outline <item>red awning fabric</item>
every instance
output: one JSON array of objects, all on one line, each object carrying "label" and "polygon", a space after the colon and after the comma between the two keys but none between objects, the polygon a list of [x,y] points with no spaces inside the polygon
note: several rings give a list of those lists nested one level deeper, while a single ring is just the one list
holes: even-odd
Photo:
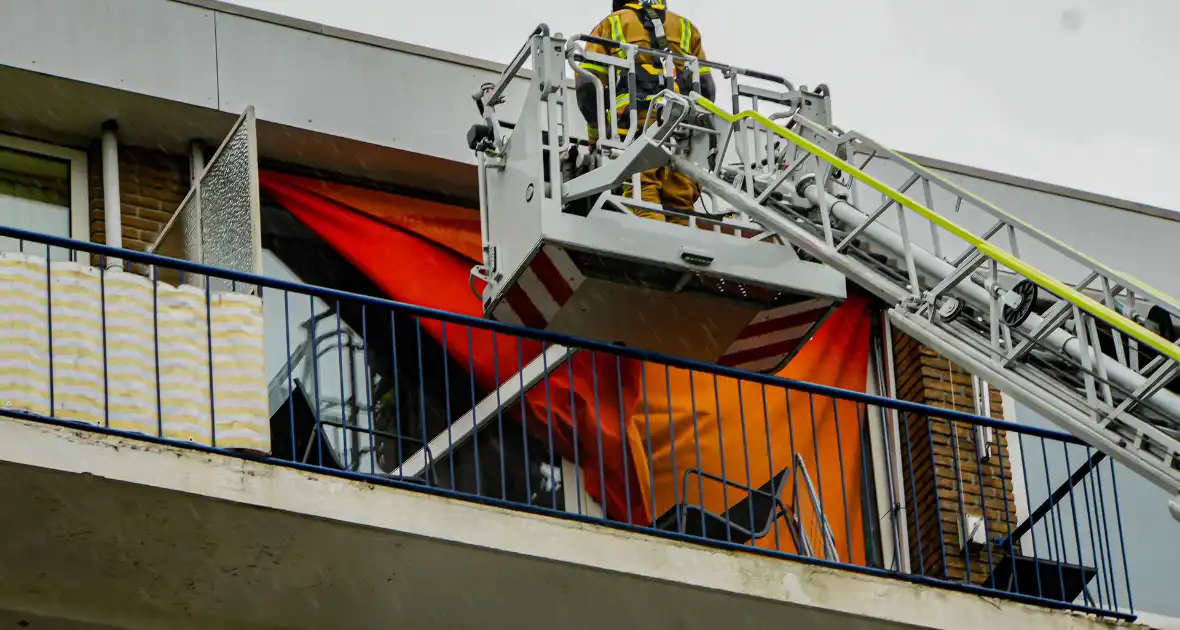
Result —
[{"label": "red awning fabric", "polygon": [[[702,496],[687,496],[675,487],[689,467],[757,487],[802,455],[810,476],[823,476],[822,500],[841,558],[859,563],[864,557],[864,541],[860,531],[863,475],[858,412],[855,404],[745,382],[602,354],[576,353],[571,368],[560,368],[526,396],[531,433],[545,442],[551,433],[557,456],[581,464],[583,487],[611,518],[646,525],[684,499],[702,503],[713,512],[723,512],[743,496],[708,487]],[[482,255],[478,214],[468,209],[263,170],[260,177],[261,187],[395,300],[481,318],[481,304],[469,286],[469,271]],[[779,376],[864,392],[868,362],[868,334],[871,310],[864,299],[847,299]],[[473,378],[486,391],[498,386],[540,353],[540,343],[473,327],[470,346],[466,332],[445,334],[445,349],[460,365],[474,365]],[[759,546],[795,552],[776,527],[775,536],[758,541]],[[422,319],[422,329],[441,344],[444,340],[441,322]],[[814,544],[822,539],[813,515],[804,514],[804,527]]]},{"label": "red awning fabric", "polygon": [[[305,224],[394,300],[481,318],[481,303],[470,290],[469,273],[481,249],[478,215],[469,210],[397,195],[369,191],[265,170],[260,175],[260,188]],[[525,398],[533,419],[529,428],[539,439],[548,440],[550,422],[556,454],[581,465],[586,492],[613,518],[646,525],[649,520],[626,438],[627,419],[640,394],[638,362],[581,352],[572,359],[572,369],[558,369],[548,380],[548,388],[536,387]],[[474,365],[473,376],[480,387],[488,391],[509,378],[540,353],[541,343],[472,327],[470,345],[467,333],[457,334],[453,323],[445,339],[446,352],[460,365]],[[441,344],[444,338],[442,322],[421,318],[422,329]]]}]

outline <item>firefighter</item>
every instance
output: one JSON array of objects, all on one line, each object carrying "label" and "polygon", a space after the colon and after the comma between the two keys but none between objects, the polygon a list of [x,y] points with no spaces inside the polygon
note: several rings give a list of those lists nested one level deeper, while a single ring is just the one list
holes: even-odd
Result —
[{"label": "firefighter", "polygon": [[[688,19],[666,9],[666,0],[613,0],[612,12],[590,34],[596,37],[670,52],[676,55],[691,55],[702,61],[706,59],[700,33]],[[629,94],[626,72],[617,72],[617,99],[615,104],[621,135],[628,132],[630,107],[638,110],[638,129],[642,128],[651,99],[666,87],[662,61],[645,54],[636,57],[636,94]],[[641,177],[641,198],[671,211],[690,213],[700,197],[700,188],[697,183],[669,166],[642,172]],[[592,145],[598,139],[594,81],[579,73],[576,84],[576,92],[579,109],[588,122],[588,131]],[[677,60],[674,88],[677,92],[687,94],[692,88],[692,75],[684,71],[683,62]],[[711,100],[715,97],[715,86],[708,67],[700,67],[701,95]],[[686,225],[687,218],[668,215],[637,208],[634,214],[646,218]],[[581,67],[596,75],[605,87],[610,75],[604,66],[587,61]],[[618,48],[607,50],[603,45],[592,42],[586,45],[587,52],[625,57],[625,52]],[[623,195],[631,194],[631,184],[623,185]]]}]

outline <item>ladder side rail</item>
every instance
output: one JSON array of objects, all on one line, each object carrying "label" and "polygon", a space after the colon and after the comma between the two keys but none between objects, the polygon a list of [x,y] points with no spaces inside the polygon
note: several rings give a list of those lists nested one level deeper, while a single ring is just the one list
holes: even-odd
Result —
[{"label": "ladder side rail", "polygon": [[[1008,238],[1008,250],[1019,259],[1021,255],[1016,233],[1026,234],[1043,243],[1067,260],[1100,274],[1104,285],[1127,284],[1150,291],[1152,299],[1148,300],[1169,312],[1176,313],[1180,303],[1169,296],[1083,254],[969,192],[960,186],[935,174],[901,155],[891,151],[869,138],[856,132],[849,132],[845,141],[857,145],[856,152],[875,156],[884,153],[884,159],[921,179],[924,186],[930,184],[952,195],[955,200],[955,214],[959,212],[963,199],[967,197],[969,205],[994,216],[999,215],[995,224],[981,235],[984,240],[989,240],[1004,230]],[[1100,292],[1099,301],[1112,310],[1131,313],[1131,318],[1138,323],[1142,323],[1142,317],[1135,313],[1134,304],[1127,306],[1115,300],[1117,296]],[[967,259],[975,247],[967,246],[952,262],[957,266]],[[1116,329],[1112,334],[1121,342],[1123,334]],[[819,127],[810,121],[802,121],[810,127]],[[1119,342],[1117,354],[1122,355],[1122,346]],[[1120,362],[1127,364],[1127,360],[1120,356]]]},{"label": "ladder side rail", "polygon": [[[1102,270],[1080,262],[1050,246],[1048,250],[1061,255],[1061,261],[1079,265],[1084,273],[1089,273],[1084,279],[1070,285],[1079,292],[1094,294],[1095,299],[1112,310],[1125,314],[1134,321],[1141,324],[1145,319],[1132,307],[1127,307],[1117,299],[1119,291],[1112,292],[1089,288],[1094,281],[1101,279],[1102,286],[1111,287],[1111,277],[1100,275]],[[991,241],[996,237],[1006,237],[1007,251],[1017,258],[1021,257],[1019,244],[1017,227],[1000,218],[979,236],[982,240]],[[952,262],[957,266],[963,262],[977,250],[968,244]],[[1115,348],[1120,363],[1127,364],[1120,345]],[[956,215],[961,211],[962,197],[956,197]],[[1122,334],[1117,329],[1112,332],[1117,342],[1121,344]],[[982,211],[986,210],[969,201],[968,207]],[[945,192],[956,194],[953,190],[941,189]],[[923,176],[922,180],[926,185],[930,181]],[[1005,270],[1005,274],[1012,275],[1011,271]]]},{"label": "ladder side rail", "polygon": [[[1036,240],[1091,271],[1096,271],[1104,278],[1117,281],[1133,288],[1136,292],[1172,314],[1180,318],[1180,301],[1091,257],[1016,216],[897,152],[858,132],[850,132],[850,136],[871,150],[878,153],[896,165],[920,176],[923,180],[967,201],[973,206],[993,216],[1000,221],[1011,231]],[[1015,249],[1012,254],[1020,256]]]},{"label": "ladder side rail", "polygon": [[[796,134],[807,143],[801,144],[788,137],[782,136],[796,148],[796,163],[804,163],[811,160],[819,167],[819,181],[826,183],[833,170],[839,167],[822,159],[820,155],[810,150],[808,146],[815,146],[834,153],[852,148],[849,158],[855,159],[855,139],[851,134],[837,135],[839,128],[834,126],[830,129],[816,122],[801,112],[797,107],[789,116],[790,121],[797,124],[803,133],[809,134],[811,138]],[[896,206],[899,229],[906,231],[903,209],[895,200],[883,194],[881,204],[868,220],[858,225],[840,242],[838,249],[845,249],[870,225],[878,221],[892,208]],[[824,199],[819,205],[821,224],[826,236],[831,228],[830,208]],[[922,180],[921,175],[914,173],[897,188],[903,195]],[[841,170],[849,175],[848,190],[855,202],[859,200],[857,180],[850,172]],[[856,170],[861,171],[878,156],[871,151],[860,168]],[[918,288],[916,276],[909,274],[914,291]],[[773,128],[764,126],[768,134],[777,133]],[[802,190],[803,184],[800,180],[797,192]],[[910,273],[908,262],[906,273]],[[773,121],[773,116],[766,119]]]}]

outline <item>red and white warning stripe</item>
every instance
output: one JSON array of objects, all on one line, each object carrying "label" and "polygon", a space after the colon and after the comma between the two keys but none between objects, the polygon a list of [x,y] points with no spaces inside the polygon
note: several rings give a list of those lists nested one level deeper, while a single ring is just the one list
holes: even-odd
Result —
[{"label": "red and white warning stripe", "polygon": [[495,320],[536,329],[544,329],[576,291],[585,279],[573,261],[563,249],[552,245],[544,245],[519,278],[508,291],[506,296],[493,310],[492,316]]},{"label": "red and white warning stripe", "polygon": [[[493,309],[492,316],[494,320],[544,330],[586,279],[563,248],[545,244],[514,284],[509,289],[505,298]],[[785,357],[793,353],[818,321],[829,312],[832,301],[824,299],[808,299],[758,313],[718,361],[721,365],[754,371],[766,371],[776,369]]]},{"label": "red and white warning stripe", "polygon": [[832,304],[830,299],[808,299],[785,306],[761,312],[756,316],[719,360],[720,365],[753,371],[766,371],[776,369],[784,358],[796,350],[816,323],[827,314]]}]

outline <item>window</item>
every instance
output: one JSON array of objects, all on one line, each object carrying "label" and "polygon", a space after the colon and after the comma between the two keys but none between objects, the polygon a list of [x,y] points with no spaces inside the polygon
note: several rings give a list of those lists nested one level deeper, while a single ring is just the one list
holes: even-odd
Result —
[{"label": "window", "polygon": [[[80,151],[11,136],[0,135],[0,225],[50,235],[89,241],[87,172],[86,155]],[[28,251],[31,246],[10,238],[0,238],[0,251]],[[52,259],[68,259],[69,253],[63,250],[52,252]]]}]

